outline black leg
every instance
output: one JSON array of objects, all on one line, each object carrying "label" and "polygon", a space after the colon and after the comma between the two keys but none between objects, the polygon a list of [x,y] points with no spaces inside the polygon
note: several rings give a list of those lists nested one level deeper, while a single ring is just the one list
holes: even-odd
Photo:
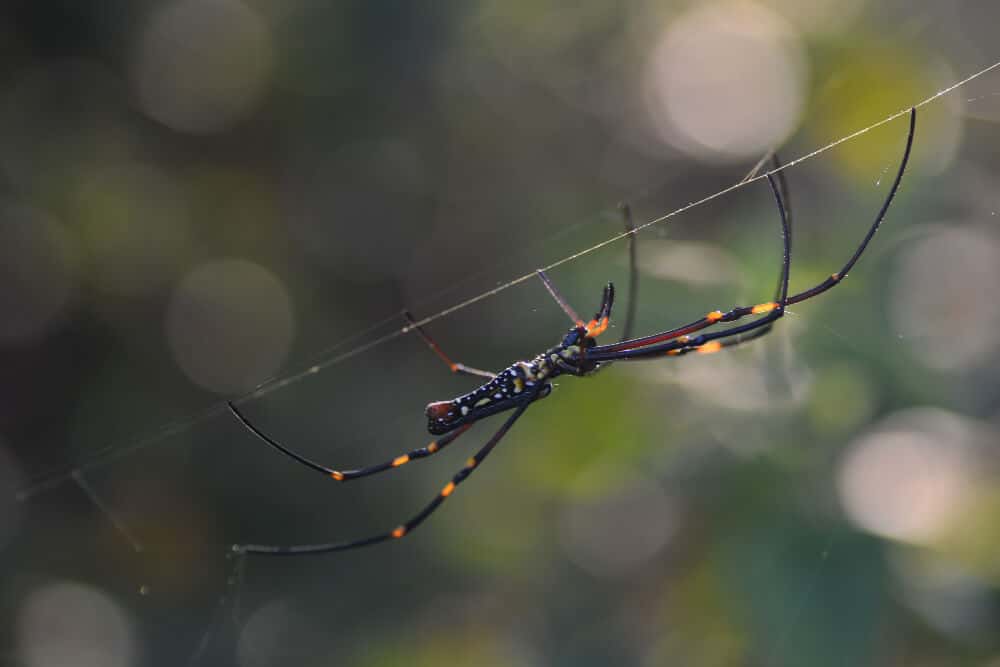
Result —
[{"label": "black leg", "polygon": [[[768,173],[767,178],[778,207],[781,220],[783,241],[783,256],[777,297],[775,301],[745,308],[746,313],[739,313],[733,320],[748,314],[761,314],[764,316],[746,324],[734,326],[724,330],[692,337],[685,334],[673,336],[664,341],[633,348],[620,349],[622,344],[591,348],[587,354],[588,360],[603,362],[611,360],[646,359],[664,354],[673,355],[683,354],[682,350],[702,348],[703,352],[716,351],[724,346],[717,340],[732,336],[736,336],[769,326],[783,315],[786,302],[790,270],[791,252],[790,225],[777,182],[772,175]],[[729,321],[728,315],[715,310],[700,321],[706,324],[697,328],[704,328],[720,321]],[[647,338],[662,340],[663,334]]]},{"label": "black leg", "polygon": [[413,460],[428,457],[442,450],[472,426],[471,424],[462,427],[431,442],[427,446],[411,451],[379,464],[358,469],[341,471],[330,468],[309,459],[284,446],[260,430],[247,419],[236,407],[232,402],[227,402],[228,406],[236,418],[253,434],[276,450],[306,466],[323,474],[337,481],[346,481],[368,476],[401,466]]},{"label": "black leg", "polygon": [[618,205],[622,215],[623,222],[628,238],[629,268],[629,286],[627,295],[626,314],[621,341],[629,339],[633,329],[637,305],[638,291],[637,241],[635,228],[630,207],[625,201]]},{"label": "black leg", "polygon": [[[789,246],[791,242],[794,225],[792,210],[790,203],[788,186],[785,174],[778,153],[774,151],[771,157],[771,161],[773,169],[772,173],[775,177],[778,185],[778,192],[784,207],[785,215],[788,221]],[[775,291],[775,301],[777,301],[781,288],[781,279],[779,275],[778,284]]]},{"label": "black leg", "polygon": [[533,402],[539,398],[537,390],[533,395],[527,396],[511,415],[487,442],[421,511],[391,531],[352,541],[320,544],[283,546],[277,545],[233,545],[232,550],[238,554],[291,555],[323,554],[362,547],[393,539],[400,539],[409,534],[428,518],[487,457],[517,420]]},{"label": "black leg", "polygon": [[[759,326],[761,321],[768,322],[777,319],[778,301],[748,306],[736,307],[726,312],[714,311],[688,324],[661,333],[608,345],[593,347],[588,352],[588,358],[597,361],[645,357],[644,352],[651,356],[705,343],[727,335],[743,333]],[[873,223],[854,253],[841,270],[815,286],[786,298],[784,302],[786,306],[804,301],[825,292],[842,281],[857,261],[880,226],[897,191],[909,159],[915,132],[916,110],[911,108],[909,129],[903,155],[893,183]],[[748,315],[768,313],[767,317],[756,322],[713,334],[692,337],[688,335],[718,323],[735,321]],[[787,189],[780,177],[783,172],[778,172],[781,191]]]},{"label": "black leg", "polygon": [[736,334],[730,334],[730,337],[720,340],[715,340],[707,342],[694,346],[682,347],[665,352],[670,356],[679,356],[693,352],[700,354],[709,354],[721,351],[723,349],[733,347],[760,338],[769,333],[773,330],[773,321],[760,328],[757,328],[747,332]]},{"label": "black leg", "polygon": [[898,190],[908,162],[915,133],[916,111],[913,107],[910,113],[909,129],[905,149],[893,183],[874,221],[864,238],[851,257],[840,270],[812,288],[803,291],[788,298],[787,303],[792,304],[801,302],[823,293],[842,281],[858,260],[881,225]]}]

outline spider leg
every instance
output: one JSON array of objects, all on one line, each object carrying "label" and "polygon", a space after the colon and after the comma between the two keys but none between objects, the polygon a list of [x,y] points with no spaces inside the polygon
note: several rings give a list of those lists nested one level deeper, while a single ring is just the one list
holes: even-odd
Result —
[{"label": "spider leg", "polygon": [[[778,189],[778,193],[776,197],[783,205],[785,215],[788,221],[788,227],[786,232],[789,238],[789,245],[791,245],[792,232],[794,225],[791,205],[788,190],[788,186],[783,166],[777,151],[772,151],[771,156],[772,170],[771,174],[776,177]],[[779,275],[778,283],[776,287],[774,300],[777,301],[781,292],[781,276]]]},{"label": "spider leg", "polygon": [[551,296],[577,327],[585,327],[584,321],[561,294],[551,281],[544,269],[537,269],[536,273]]},{"label": "spider leg", "polygon": [[621,202],[618,207],[621,212],[624,226],[628,237],[629,269],[629,279],[628,300],[626,306],[626,315],[622,331],[621,341],[630,339],[636,314],[638,291],[637,245],[636,230],[634,225],[630,205],[626,202]]},{"label": "spider leg", "polygon": [[239,554],[292,555],[320,554],[353,549],[404,537],[409,534],[428,518],[487,457],[518,419],[533,402],[539,398],[538,391],[527,397],[478,452],[473,456],[468,461],[421,511],[391,531],[352,541],[318,544],[281,546],[277,545],[233,545],[232,551]]},{"label": "spider leg", "polygon": [[[774,308],[775,301],[748,306],[737,306],[725,312],[719,310],[713,311],[694,321],[667,331],[635,339],[629,339],[630,326],[626,326],[626,333],[618,343],[595,347],[588,350],[588,358],[594,358],[595,354],[600,355],[634,349],[645,348],[660,343],[680,338],[722,322],[731,322],[750,314],[762,313]],[[777,178],[780,196],[783,201],[787,202],[787,184],[779,157],[776,152],[771,152],[771,158]],[[632,230],[630,215],[627,205],[622,205],[626,218],[626,227]],[[790,209],[786,204],[785,209],[789,222],[787,231],[790,236],[791,220]],[[779,275],[778,291],[780,292],[782,279]],[[637,282],[637,274],[632,277],[632,283]],[[635,267],[633,262],[633,274],[635,274]],[[631,250],[634,258],[634,246]],[[634,302],[630,301],[630,309]],[[629,292],[634,293],[635,287]]]},{"label": "spider leg", "polygon": [[[589,361],[605,362],[611,360],[644,359],[665,354],[673,356],[686,353],[688,349],[705,352],[714,352],[728,345],[718,340],[770,327],[774,321],[783,316],[787,297],[791,255],[791,243],[790,224],[778,184],[770,172],[766,177],[778,207],[781,220],[783,241],[783,256],[779,284],[775,301],[739,309],[741,317],[745,314],[764,314],[761,318],[748,323],[731,327],[720,331],[694,336],[683,334],[662,340],[663,334],[653,336],[654,344],[648,344],[641,347],[621,349],[621,344],[592,348],[586,352]],[[705,322],[701,329],[721,321],[728,321],[725,314],[715,311],[698,322]]]},{"label": "spider leg", "polygon": [[704,354],[709,354],[763,337],[773,330],[773,321],[768,323],[763,327],[754,329],[748,332],[745,331],[740,333],[730,334],[731,338],[724,338],[720,340],[713,340],[697,346],[682,347],[667,353],[673,356],[681,355],[693,352]]},{"label": "spider leg", "polygon": [[455,362],[445,354],[438,344],[420,327],[409,311],[403,310],[403,316],[408,322],[411,329],[415,330],[422,339],[428,346],[449,368],[454,373],[482,377],[493,380],[497,375],[491,372],[471,367],[464,364]]},{"label": "spider leg", "polygon": [[442,450],[466,431],[471,428],[472,424],[465,425],[431,442],[427,446],[416,449],[379,464],[357,469],[341,471],[324,466],[295,452],[264,433],[249,421],[237,408],[232,402],[227,402],[229,409],[242,424],[246,428],[258,438],[285,455],[312,469],[322,473],[337,481],[346,481],[368,476],[399,467],[413,460],[428,457]]},{"label": "spider leg", "polygon": [[[643,351],[649,352],[649,356],[703,343],[719,337],[715,335],[684,339],[684,337],[720,322],[732,322],[751,314],[774,313],[779,307],[777,301],[747,306],[735,307],[726,312],[714,311],[688,324],[661,333],[608,345],[594,347],[588,350],[587,357],[595,361],[643,357]],[[818,295],[840,283],[858,260],[879,228],[899,188],[911,151],[915,130],[916,110],[911,108],[909,128],[905,148],[893,183],[874,221],[854,253],[841,270],[813,287],[787,297],[785,305],[796,304]],[[783,172],[777,171],[781,191],[786,191],[782,176]],[[728,330],[731,334],[745,332],[747,328],[738,327]],[[684,345],[677,345],[668,341],[686,341]],[[777,319],[778,315],[768,321]]]},{"label": "spider leg", "polygon": [[[704,338],[702,344],[677,348],[666,353],[672,355],[681,355],[693,352],[704,354],[712,353],[760,338],[773,330],[773,320],[762,327],[733,333],[731,328],[728,334],[724,331]],[[786,251],[790,254],[792,227],[792,214],[789,200],[787,183],[780,158],[776,151],[772,151],[770,155],[773,168],[772,174],[776,175],[777,188],[773,190],[778,207],[783,218],[782,222],[783,234],[788,238]],[[781,301],[783,292],[787,291],[787,274],[783,271],[779,277],[774,302]]]},{"label": "spider leg", "polygon": [[908,162],[914,138],[916,118],[916,108],[910,108],[909,127],[905,149],[892,185],[873,223],[861,243],[850,258],[840,270],[812,288],[803,291],[788,298],[787,303],[792,304],[801,302],[823,293],[841,282],[856,263],[881,225],[898,190]]},{"label": "spider leg", "polygon": [[[536,273],[551,296],[576,326],[585,329],[587,337],[596,337],[605,331],[609,323],[615,293],[613,284],[609,282],[604,289],[601,304],[593,319],[587,322],[582,319],[558,290],[547,274],[544,269],[537,269]],[[636,262],[637,253],[636,244],[636,230],[632,219],[631,210],[627,203],[623,202],[617,205],[622,214],[622,220],[628,240],[629,263],[630,267],[628,300],[622,340],[629,337],[634,323],[638,285],[638,274]]]}]

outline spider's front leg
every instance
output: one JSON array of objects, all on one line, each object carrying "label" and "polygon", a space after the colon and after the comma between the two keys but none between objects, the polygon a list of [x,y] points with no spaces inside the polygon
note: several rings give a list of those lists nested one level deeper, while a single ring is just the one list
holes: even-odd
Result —
[{"label": "spider's front leg", "polygon": [[[654,335],[641,340],[645,345],[637,345],[635,341],[595,348],[589,355],[593,361],[635,360],[655,358],[664,355],[674,356],[694,351],[705,353],[714,352],[729,346],[759,337],[769,332],[774,322],[783,316],[788,299],[788,289],[791,261],[791,237],[790,224],[781,194],[781,189],[772,174],[768,173],[767,179],[778,208],[781,222],[783,243],[782,264],[778,288],[775,301],[739,310],[742,318],[744,314],[758,314],[763,316],[750,322],[710,333],[688,336],[687,331],[682,335],[675,335],[676,330]],[[696,331],[721,321],[730,321],[739,317],[728,317],[717,310],[702,319],[704,324],[699,326],[689,325],[688,331]]]},{"label": "spider's front leg", "polygon": [[[785,258],[779,288],[779,296],[772,302],[761,303],[754,306],[735,307],[726,312],[716,310],[693,322],[664,332],[595,348],[589,356],[600,361],[652,358],[661,354],[676,355],[693,351],[710,352],[763,335],[762,328],[770,329],[770,325],[784,313],[785,307],[805,301],[821,294],[841,283],[860,258],[880,227],[899,188],[908,163],[915,135],[916,109],[911,107],[905,146],[895,177],[879,210],[860,243],[842,268],[813,287],[791,295],[787,294],[788,267],[790,260],[790,216],[784,201],[787,189],[775,155],[775,170],[767,174],[781,215],[785,248]],[[749,324],[732,327],[723,331],[695,336],[691,334],[719,323],[736,321],[750,315],[765,315]],[[777,186],[771,176],[777,173]],[[736,336],[735,340],[726,339],[730,336]]]},{"label": "spider's front leg", "polygon": [[[549,294],[577,327],[585,330],[587,336],[592,339],[604,332],[608,328],[615,293],[613,284],[609,281],[604,289],[601,304],[593,319],[589,322],[584,322],[555,286],[544,269],[538,269],[536,272]],[[634,224],[630,206],[622,201],[618,206],[625,231],[623,235],[628,237],[629,271],[629,282],[628,299],[626,305],[626,316],[622,330],[622,342],[630,337],[634,322],[636,307],[636,297],[638,289],[638,274],[636,236],[637,230]]]}]

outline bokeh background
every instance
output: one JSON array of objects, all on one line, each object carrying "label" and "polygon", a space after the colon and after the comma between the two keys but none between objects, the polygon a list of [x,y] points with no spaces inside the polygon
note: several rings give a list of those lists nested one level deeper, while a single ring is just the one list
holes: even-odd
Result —
[{"label": "bokeh background", "polygon": [[[343,468],[369,464],[427,443],[423,405],[469,390],[476,382],[451,375],[414,335],[398,335],[403,307],[423,318],[619,233],[615,203],[628,198],[642,223],[738,182],[772,146],[789,160],[901,110],[997,60],[997,3],[840,0],[393,3],[320,0],[108,0],[97,3],[12,1],[0,8],[0,662],[26,667],[166,665],[706,665],[1000,665],[1000,422],[1000,230],[1000,74],[991,73],[921,109],[913,160],[884,228],[844,286],[793,309],[770,337],[724,354],[616,366],[589,380],[565,379],[521,420],[495,453],[426,525],[406,540],[324,558],[251,560],[226,597],[231,542],[298,543],[354,538],[393,527],[430,498],[499,422],[482,423],[441,456],[368,481],[339,486],[275,454],[236,424],[219,403],[236,397],[258,425],[315,459]],[[780,265],[779,221],[765,183],[757,181],[639,234],[638,333],[662,330],[713,309],[770,299]],[[906,138],[904,117],[788,170],[795,225],[792,285],[804,289],[840,267],[864,233],[890,183]],[[428,328],[453,358],[495,370],[556,343],[568,322],[534,279],[432,321]],[[590,312],[609,278],[627,299],[627,247],[620,241],[555,268],[550,275],[581,312]],[[252,388],[273,377],[289,378],[249,397]]]}]

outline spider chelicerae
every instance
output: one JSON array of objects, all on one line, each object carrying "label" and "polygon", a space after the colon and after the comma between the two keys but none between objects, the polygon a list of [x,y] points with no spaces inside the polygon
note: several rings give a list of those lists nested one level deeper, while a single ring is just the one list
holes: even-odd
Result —
[{"label": "spider chelicerae", "polygon": [[[688,324],[639,338],[631,338],[637,278],[635,259],[635,231],[628,206],[621,207],[629,241],[630,265],[630,301],[620,342],[598,346],[596,338],[608,328],[615,294],[613,284],[607,283],[597,313],[588,322],[580,318],[541,269],[537,273],[548,291],[574,324],[559,343],[529,360],[518,361],[496,374],[452,361],[408,312],[405,332],[415,331],[454,373],[486,378],[486,382],[472,391],[453,399],[429,403],[426,409],[429,432],[439,437],[427,445],[376,465],[353,470],[334,470],[300,455],[259,430],[231,401],[228,407],[246,428],[273,448],[304,465],[341,482],[377,474],[432,455],[444,449],[482,419],[498,413],[512,411],[500,427],[420,512],[390,531],[351,541],[300,545],[233,545],[236,554],[292,555],[317,554],[347,550],[405,537],[426,520],[485,459],[530,406],[551,393],[553,380],[561,375],[589,376],[615,361],[648,360],[691,353],[712,353],[762,337],[771,331],[774,323],[784,315],[786,307],[820,295],[843,281],[865,250],[881,224],[897,192],[909,158],[915,133],[916,110],[911,108],[905,148],[892,185],[867,233],[843,267],[815,286],[789,296],[788,291],[791,256],[791,238],[783,176],[776,158],[774,170],[766,175],[779,212],[782,227],[783,249],[779,286],[773,301],[712,311]],[[737,321],[752,315],[760,315],[754,320],[707,333],[697,333],[715,325]]]}]

